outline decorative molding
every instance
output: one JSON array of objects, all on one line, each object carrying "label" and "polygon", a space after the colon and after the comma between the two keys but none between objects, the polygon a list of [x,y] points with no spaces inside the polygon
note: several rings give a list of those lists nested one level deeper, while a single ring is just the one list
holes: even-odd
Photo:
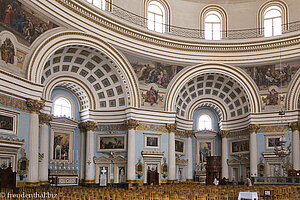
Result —
[{"label": "decorative molding", "polygon": [[116,124],[114,125],[98,125],[99,131],[121,131],[126,130],[126,126],[123,124]]},{"label": "decorative molding", "polygon": [[43,106],[44,108],[45,102],[44,100],[43,100],[27,99],[26,105],[27,103],[27,108],[30,112],[38,114],[36,113],[39,113],[42,108]]},{"label": "decorative molding", "polygon": [[299,132],[300,126],[300,121],[296,121],[298,122],[290,122],[288,125],[288,126],[293,132],[298,130]]},{"label": "decorative molding", "polygon": [[163,132],[167,132],[167,130],[165,126],[160,125],[150,124],[140,123],[136,130],[143,130],[152,131]]},{"label": "decorative molding", "polygon": [[185,130],[185,136],[189,138],[192,138],[194,135],[194,130]]},{"label": "decorative molding", "polygon": [[221,137],[224,138],[228,138],[228,137],[230,133],[230,131],[228,130],[221,130],[220,133]]},{"label": "decorative molding", "polygon": [[143,157],[161,157],[159,158],[163,157],[164,153],[165,152],[153,151],[142,151],[141,153]]},{"label": "decorative molding", "polygon": [[137,126],[139,126],[139,121],[133,119],[129,119],[124,121],[125,126],[129,127],[127,128],[130,129],[136,129]]},{"label": "decorative molding", "polygon": [[82,122],[80,125],[81,129],[82,128],[84,127],[86,131],[94,131],[98,130],[98,123],[93,121],[85,121],[87,122]]},{"label": "decorative molding", "polygon": [[28,109],[27,110],[27,105],[26,101],[22,100],[12,97],[2,94],[0,94],[0,105],[11,107],[22,110],[27,111]]},{"label": "decorative molding", "polygon": [[172,123],[168,123],[170,124],[166,124],[166,127],[169,133],[173,133],[172,132],[174,133],[176,131],[177,125],[178,124]]},{"label": "decorative molding", "polygon": [[53,115],[52,114],[40,113],[39,118],[40,123],[43,125],[49,125],[50,121],[54,120],[53,119]]},{"label": "decorative molding", "polygon": [[187,165],[188,164],[188,160],[177,158],[176,159],[176,165]]},{"label": "decorative molding", "polygon": [[279,125],[281,126],[276,125],[274,126],[260,126],[260,130],[259,128],[258,133],[276,132],[280,133],[285,132],[289,132],[289,126],[287,125]]}]

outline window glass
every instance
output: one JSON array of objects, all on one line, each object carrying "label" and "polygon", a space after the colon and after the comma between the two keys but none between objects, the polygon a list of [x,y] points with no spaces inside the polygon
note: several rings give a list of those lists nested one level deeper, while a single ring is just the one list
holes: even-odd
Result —
[{"label": "window glass", "polygon": [[264,33],[265,37],[280,35],[282,34],[282,21],[281,16],[282,18],[281,10],[279,7],[275,6],[270,6],[266,11],[264,15]]},{"label": "window glass", "polygon": [[199,117],[198,128],[200,130],[211,130],[212,128],[212,120],[210,116],[208,115],[202,115]]},{"label": "window glass", "polygon": [[220,40],[221,38],[221,18],[220,14],[214,11],[212,11],[208,13],[205,18],[205,23],[204,27],[205,31],[204,33],[205,35],[205,39],[208,40]]},{"label": "window glass", "polygon": [[163,6],[159,3],[155,1],[151,2],[150,3],[147,10],[147,25],[148,29],[158,32],[164,32],[164,11]]},{"label": "window glass", "polygon": [[66,117],[70,118],[71,116],[71,103],[65,98],[61,97],[57,99],[56,99],[54,103],[54,113],[53,111],[54,116],[59,117]]}]

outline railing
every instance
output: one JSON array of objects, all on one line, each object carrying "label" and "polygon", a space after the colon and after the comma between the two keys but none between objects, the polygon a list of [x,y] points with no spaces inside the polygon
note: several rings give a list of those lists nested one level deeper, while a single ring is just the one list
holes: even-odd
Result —
[{"label": "railing", "polygon": [[277,185],[275,184],[281,185],[279,184],[290,185],[288,184],[295,185],[300,185],[300,177],[255,177],[254,179],[254,183],[255,185],[264,184],[270,184]]},{"label": "railing", "polygon": [[[124,9],[112,3],[106,0],[106,12],[108,12],[115,16],[133,24],[146,28],[147,28],[147,19],[141,16]],[[264,37],[264,28],[255,28],[251,29],[233,30],[221,31],[221,39],[242,39],[257,38]],[[162,24],[165,30],[164,34],[174,35],[183,37],[194,38],[205,39],[205,31],[200,29],[187,28],[166,24]],[[290,23],[286,24],[282,24],[282,34],[290,32],[299,31],[300,29],[300,21]]]}]

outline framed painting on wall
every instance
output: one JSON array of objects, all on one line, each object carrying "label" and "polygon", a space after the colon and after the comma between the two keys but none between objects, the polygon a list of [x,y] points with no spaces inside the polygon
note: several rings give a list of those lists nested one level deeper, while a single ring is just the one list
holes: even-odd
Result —
[{"label": "framed painting on wall", "polygon": [[161,143],[160,139],[161,141],[160,135],[156,134],[144,134],[144,148],[160,149],[160,141]]},{"label": "framed painting on wall", "polygon": [[204,172],[206,171],[206,167],[207,161],[206,162],[207,157],[212,155],[212,141],[200,141],[199,144],[199,165],[200,169],[199,170]]},{"label": "framed painting on wall", "polygon": [[230,141],[230,154],[233,155],[241,154],[245,154],[249,153],[249,140],[241,140],[237,141]]},{"label": "framed painting on wall", "polygon": [[276,135],[266,135],[265,138],[265,143],[266,149],[274,149],[276,146],[280,146],[280,138],[284,135],[280,134],[280,135],[278,134]]},{"label": "framed painting on wall", "polygon": [[97,151],[100,152],[110,152],[121,151],[125,151],[126,149],[126,135],[122,134],[114,135],[99,135],[101,134],[97,135]]},{"label": "framed painting on wall", "polygon": [[185,153],[185,140],[177,139],[175,139],[175,153],[180,155],[184,155]]},{"label": "framed painting on wall", "polygon": [[17,135],[17,129],[18,113],[10,111],[0,109],[0,133],[2,134],[6,134]]},{"label": "framed painting on wall", "polygon": [[53,160],[59,160],[66,161],[70,160],[70,134],[66,133],[62,133],[54,132],[54,138],[53,155]]}]

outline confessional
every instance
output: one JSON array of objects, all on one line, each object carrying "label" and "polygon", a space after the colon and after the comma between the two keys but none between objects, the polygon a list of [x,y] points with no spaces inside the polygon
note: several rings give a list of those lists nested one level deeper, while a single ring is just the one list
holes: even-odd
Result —
[{"label": "confessional", "polygon": [[14,172],[12,171],[12,167],[9,167],[4,169],[0,168],[0,189],[3,188],[17,189],[16,188],[16,172]]},{"label": "confessional", "polygon": [[157,170],[152,170],[148,169],[147,176],[147,184],[152,185],[150,184],[157,185],[159,184],[159,172],[158,174]]}]

